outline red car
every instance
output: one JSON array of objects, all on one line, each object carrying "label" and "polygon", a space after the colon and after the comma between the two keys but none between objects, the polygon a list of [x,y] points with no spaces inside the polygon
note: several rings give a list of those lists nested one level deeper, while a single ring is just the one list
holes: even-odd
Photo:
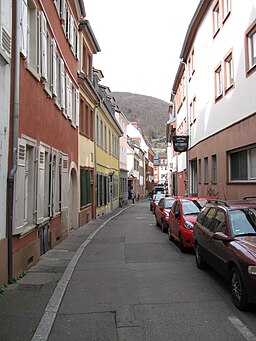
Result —
[{"label": "red car", "polygon": [[169,213],[172,206],[175,201],[176,198],[174,197],[167,197],[160,199],[160,200],[157,206],[156,204],[155,210],[155,214],[156,226],[160,226],[163,232],[167,232],[169,225]]},{"label": "red car", "polygon": [[169,240],[175,239],[174,240],[178,241],[181,252],[185,252],[186,248],[194,248],[193,233],[193,227],[198,215],[203,207],[206,205],[207,201],[213,199],[209,197],[191,197],[189,198],[178,198],[174,203],[169,213],[169,225],[168,232]]},{"label": "red car", "polygon": [[153,199],[151,203],[152,211],[154,214],[155,212],[155,208],[158,203],[160,200],[161,199],[165,197],[166,195],[162,193],[158,193],[160,194],[155,194],[153,195]]}]

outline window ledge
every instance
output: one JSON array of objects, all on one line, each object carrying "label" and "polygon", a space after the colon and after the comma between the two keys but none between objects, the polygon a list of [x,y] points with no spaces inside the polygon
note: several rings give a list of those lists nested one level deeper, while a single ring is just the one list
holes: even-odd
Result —
[{"label": "window ledge", "polygon": [[25,225],[24,229],[22,231],[19,236],[19,239],[21,239],[28,235],[30,233],[36,228],[36,224],[27,224],[29,225]]}]

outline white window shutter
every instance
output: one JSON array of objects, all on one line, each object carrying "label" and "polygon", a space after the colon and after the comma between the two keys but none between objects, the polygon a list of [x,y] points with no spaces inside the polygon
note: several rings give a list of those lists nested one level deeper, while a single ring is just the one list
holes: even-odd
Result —
[{"label": "white window shutter", "polygon": [[72,87],[73,87],[72,82],[69,77],[69,91],[68,95],[69,99],[69,107],[68,114],[68,118],[72,120]]},{"label": "white window shutter", "polygon": [[25,175],[26,153],[26,144],[24,140],[20,139],[19,138],[18,145],[18,154],[17,159],[18,165],[17,170],[15,175],[14,196],[14,205],[13,228],[13,234],[19,234],[22,232],[24,225],[24,201],[25,191],[24,187]]},{"label": "white window shutter", "polygon": [[76,32],[76,44],[75,49],[76,47],[75,56],[78,61],[80,58],[79,54],[80,52],[80,39],[79,39],[80,37],[79,32]]},{"label": "white window shutter", "polygon": [[56,151],[52,151],[51,160],[51,172],[50,177],[51,175],[50,182],[50,213],[50,217],[55,217],[57,212],[59,211],[59,153]]},{"label": "white window shutter", "polygon": [[71,47],[73,50],[74,52],[74,19],[72,15],[70,15],[70,20],[69,35],[69,40]]},{"label": "white window shutter", "polygon": [[68,173],[68,156],[66,155],[62,155],[61,174],[61,185],[62,183],[61,191],[61,211],[67,210],[68,208],[68,194],[69,190]]},{"label": "white window shutter", "polygon": [[66,111],[68,118],[71,118],[70,105],[70,88],[71,84],[69,76],[66,73]]},{"label": "white window shutter", "polygon": [[52,92],[53,96],[57,97],[57,72],[56,74],[57,66],[57,53],[56,42],[54,38],[52,40]]},{"label": "white window shutter", "polygon": [[80,108],[80,104],[79,91],[80,90],[76,89],[76,100],[75,115],[75,124],[78,128],[79,124]]},{"label": "white window shutter", "polygon": [[0,44],[1,48],[5,51],[9,58],[11,58],[11,40],[12,20],[12,1],[10,0],[4,4],[2,0],[2,2],[0,2]]},{"label": "white window shutter", "polygon": [[47,82],[47,29],[46,20],[45,16],[43,12],[40,12],[40,26],[41,44],[41,75]]},{"label": "white window shutter", "polygon": [[65,0],[60,0],[61,7],[61,11],[60,15],[61,19],[63,22],[64,25],[66,18],[66,4]]},{"label": "white window shutter", "polygon": [[27,56],[27,51],[28,43],[27,38],[28,40],[27,29],[27,24],[28,26],[27,17],[27,0],[22,0],[21,2],[21,6],[20,11],[21,9],[20,18],[20,27],[21,45],[20,50],[22,54],[26,59]]},{"label": "white window shutter", "polygon": [[43,222],[44,218],[44,189],[45,169],[45,148],[40,145],[38,148],[38,163],[37,182],[37,224],[39,224]]},{"label": "white window shutter", "polygon": [[61,81],[60,98],[60,104],[62,109],[65,109],[65,75],[64,66],[64,62],[61,58],[60,61],[60,73]]}]

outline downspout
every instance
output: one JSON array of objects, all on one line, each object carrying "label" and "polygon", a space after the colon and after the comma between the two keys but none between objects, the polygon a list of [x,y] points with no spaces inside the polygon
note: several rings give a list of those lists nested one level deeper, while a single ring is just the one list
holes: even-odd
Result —
[{"label": "downspout", "polygon": [[13,77],[13,101],[12,128],[12,150],[11,154],[12,158],[12,169],[8,172],[7,187],[7,194],[8,216],[8,281],[10,284],[13,283],[13,268],[12,264],[13,260],[12,253],[12,238],[13,216],[13,206],[14,180],[14,176],[17,170],[17,163],[18,141],[19,117],[19,85],[20,63],[19,33],[19,1],[15,1],[15,21],[13,26],[14,28],[15,39],[14,46],[14,52],[13,56],[14,60]]},{"label": "downspout", "polygon": [[185,66],[185,73],[186,91],[186,117],[187,133],[189,141],[188,142],[188,148],[186,152],[186,169],[187,173],[186,180],[187,181],[186,186],[186,192],[188,192],[184,194],[187,196],[189,196],[190,191],[189,176],[190,176],[189,171],[189,154],[190,136],[190,128],[189,115],[189,111],[188,92],[188,76],[187,63],[183,61],[183,59],[182,58],[180,62]]}]

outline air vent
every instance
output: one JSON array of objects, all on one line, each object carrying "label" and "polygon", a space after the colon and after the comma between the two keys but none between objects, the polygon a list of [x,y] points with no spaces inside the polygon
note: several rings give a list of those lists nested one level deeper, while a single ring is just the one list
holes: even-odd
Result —
[{"label": "air vent", "polygon": [[6,31],[3,26],[2,29],[2,33],[1,31],[2,37],[2,47],[6,52],[8,55],[9,57],[11,54],[11,38],[7,31]]}]

